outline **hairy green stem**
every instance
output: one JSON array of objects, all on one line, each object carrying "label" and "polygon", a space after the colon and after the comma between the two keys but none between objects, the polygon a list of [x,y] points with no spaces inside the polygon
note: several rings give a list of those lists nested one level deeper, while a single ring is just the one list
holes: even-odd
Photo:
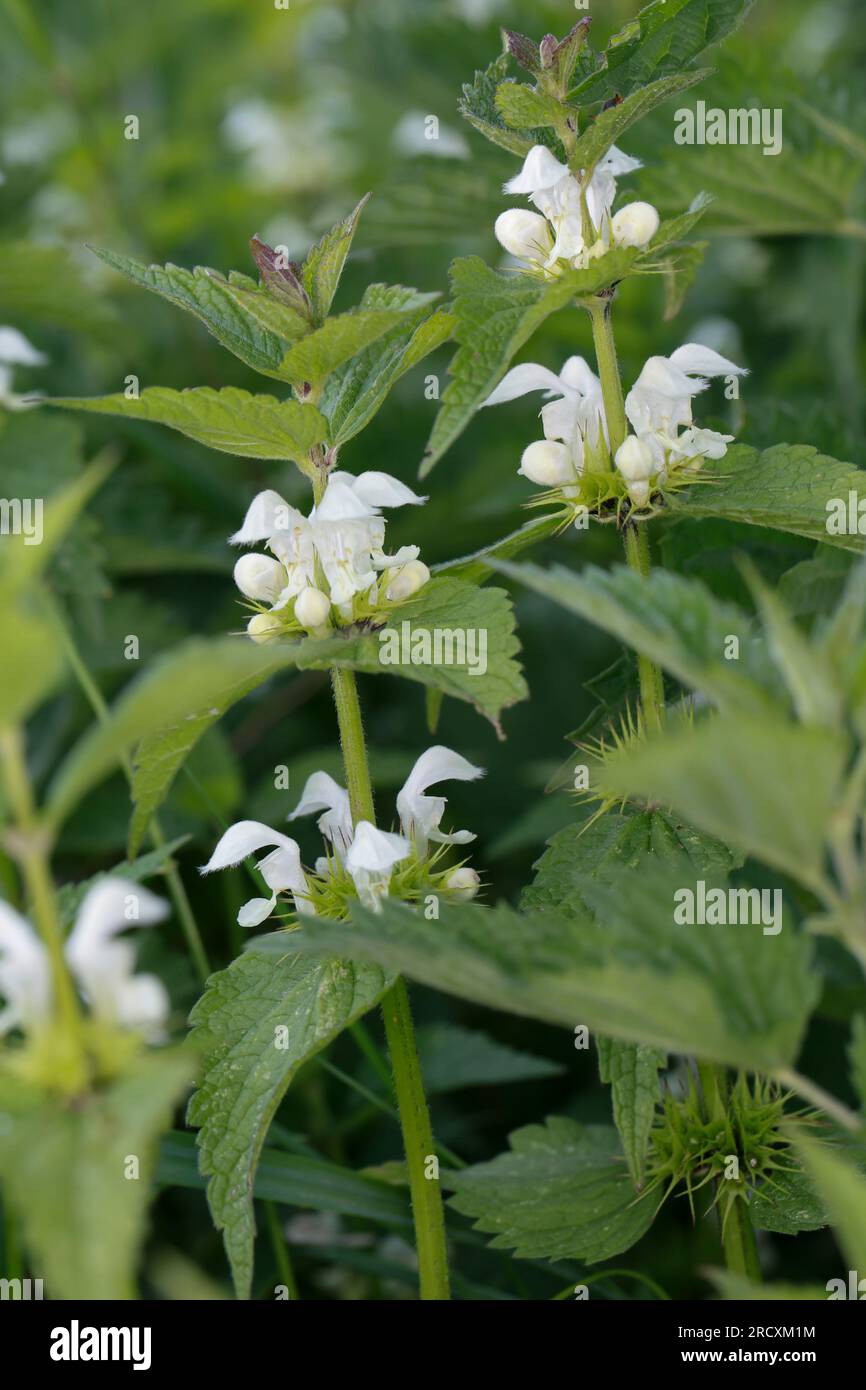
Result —
[{"label": "hairy green stem", "polygon": [[745,1278],[752,1284],[761,1284],[762,1277],[754,1232],[746,1203],[738,1198],[732,1202],[723,1224],[722,1233],[722,1242],[726,1265],[729,1271]]},{"label": "hairy green stem", "polygon": [[612,459],[628,433],[622,387],[617,358],[611,316],[612,300],[608,297],[595,296],[587,306],[591,321],[594,346],[601,385],[611,455]]},{"label": "hairy green stem", "polygon": [[[190,957],[202,983],[206,982],[211,972],[207,955],[180,872],[173,862],[165,866],[167,886],[185,938]],[[105,726],[110,717],[110,712],[99,688],[82,658],[66,623],[58,612],[57,625],[69,664],[98,721]],[[150,820],[150,835],[155,848],[163,848],[167,841],[158,818],[155,814]],[[133,769],[129,758],[124,755],[120,760],[127,782],[132,785]]]},{"label": "hairy green stem", "polygon": [[[664,686],[662,673],[658,665],[645,656],[639,654],[637,659],[642,713],[647,728],[660,727],[664,713]],[[649,577],[651,566],[648,535],[645,524],[627,523],[624,532],[625,555],[629,567],[645,579]]]},{"label": "hairy green stem", "polygon": [[[408,1170],[419,1267],[420,1293],[422,1300],[446,1300],[450,1297],[444,1212],[438,1178],[426,1178],[429,1159],[435,1159],[432,1130],[406,987],[399,979],[381,1003]],[[375,812],[356,680],[353,671],[334,667],[331,674],[347,783],[353,819],[374,822]]]}]

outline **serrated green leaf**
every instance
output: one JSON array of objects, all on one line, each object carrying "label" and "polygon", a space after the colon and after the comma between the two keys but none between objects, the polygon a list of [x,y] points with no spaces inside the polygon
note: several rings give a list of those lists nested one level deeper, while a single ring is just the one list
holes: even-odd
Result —
[{"label": "serrated green leaf", "polygon": [[448,1185],[456,1189],[449,1205],[475,1221],[475,1228],[493,1236],[491,1247],[513,1249],[517,1258],[557,1260],[574,1258],[593,1264],[628,1249],[649,1229],[657,1208],[657,1199],[652,1193],[637,1202],[624,1166],[616,1132],[610,1127],[580,1124],[566,1117],[549,1117],[544,1125],[531,1125],[510,1134],[511,1151],[448,1176]]},{"label": "serrated green leaf", "polygon": [[205,267],[196,267],[193,272],[171,264],[149,266],[124,256],[94,247],[93,251],[100,259],[139,286],[152,291],[198,318],[220,343],[249,366],[265,375],[280,378],[279,365],[286,351],[287,340],[263,323],[260,316],[245,308],[238,295],[220,274]]},{"label": "serrated green leaf", "polygon": [[[312,325],[304,315],[287,303],[278,299],[250,277],[232,271],[226,280],[221,279],[216,272],[209,272],[226,294],[244,314],[250,316],[267,332],[276,336],[283,345],[291,344],[312,331]],[[284,379],[279,371],[275,370],[271,373],[280,379]]]},{"label": "serrated green leaf", "polygon": [[[196,1060],[189,1050],[153,1052],[139,1058],[130,1072],[75,1106],[61,1107],[5,1079],[0,1090],[5,1123],[0,1131],[0,1171],[6,1196],[17,1215],[34,1266],[44,1278],[51,1297],[62,1300],[113,1300],[134,1298],[134,1267],[143,1232],[159,1132],[168,1125],[173,1108],[191,1079]],[[130,1181],[125,1170],[129,1154],[139,1160],[139,1179]]]},{"label": "serrated green leaf", "polygon": [[318,390],[331,373],[362,352],[399,323],[405,311],[398,309],[371,309],[359,308],[328,319],[322,326],[299,341],[286,353],[280,364],[280,371],[284,378],[297,386],[307,384]]},{"label": "serrated green leaf", "polygon": [[472,83],[464,84],[458,106],[461,115],[480,133],[493,143],[517,155],[525,155],[537,141],[531,135],[511,130],[503,121],[496,105],[497,89],[507,76],[509,69],[508,53],[503,53],[485,69],[476,72]]},{"label": "serrated green leaf", "polygon": [[764,1182],[749,1202],[749,1215],[754,1228],[786,1235],[795,1235],[801,1231],[820,1229],[828,1224],[827,1209],[818,1197],[814,1187],[804,1172],[799,1169],[774,1172],[771,1182]]},{"label": "serrated green leaf", "polygon": [[495,97],[496,109],[508,127],[517,131],[543,127],[556,128],[568,113],[568,108],[551,97],[527,84],[505,81],[497,87]]},{"label": "serrated green leaf", "polygon": [[567,272],[552,282],[543,282],[521,274],[502,274],[491,269],[477,256],[456,260],[451,269],[455,334],[459,347],[449,370],[452,380],[446,389],[419,473],[424,477],[465,428],[503,376],[515,354],[547,317],[582,295],[589,295],[625,276],[640,254],[635,249],[613,249],[585,270]]},{"label": "serrated green leaf", "polygon": [[838,800],[847,754],[846,738],[828,730],[796,726],[777,716],[730,715],[711,719],[692,729],[660,736],[627,750],[626,756],[611,754],[596,774],[599,789],[612,794],[645,798],[674,808],[697,827],[764,860],[769,865],[814,888],[820,880],[826,829]]},{"label": "serrated green leaf", "polygon": [[451,337],[455,326],[453,315],[443,307],[430,315],[425,307],[404,315],[403,320],[377,341],[331,375],[327,382],[320,406],[329,423],[332,445],[342,445],[363,430],[383,403],[393,386],[412,368]]},{"label": "serrated green leaf", "polygon": [[617,95],[624,97],[655,79],[680,72],[740,26],[755,0],[653,0],[612,39],[603,54],[605,67],[579,84],[570,95],[582,105],[608,100]]},{"label": "serrated green leaf", "polygon": [[596,165],[629,128],[670,97],[702,81],[711,74],[711,68],[687,72],[682,72],[662,77],[636,89],[622,101],[598,114],[578,141],[570,159],[570,167],[581,170],[583,180],[587,181]]},{"label": "serrated green leaf", "polygon": [[640,1044],[599,1037],[598,1044],[601,1081],[611,1086],[614,1119],[633,1184],[639,1188],[643,1182],[647,1143],[661,1089],[658,1072],[667,1064],[666,1054],[659,1049]]},{"label": "serrated green leaf", "polygon": [[748,445],[733,445],[719,463],[706,467],[702,476],[707,480],[666,498],[671,513],[699,517],[718,517],[789,532],[855,552],[863,552],[864,538],[860,535],[836,535],[828,533],[828,501],[840,498],[847,507],[849,491],[866,498],[866,472],[822,454],[810,445],[779,444],[760,452]]},{"label": "serrated green leaf", "polygon": [[121,393],[93,398],[53,398],[44,404],[94,413],[114,415],[164,424],[213,449],[243,457],[305,461],[312,447],[327,440],[327,422],[314,406],[296,401],[279,401],[272,396],[253,394],[231,386],[217,390],[207,387],[190,388],[180,391],[159,387],[150,387],[143,390],[138,398],[128,398]]},{"label": "serrated green leaf", "polygon": [[[516,655],[519,650],[511,601],[505,590],[477,587],[449,577],[429,580],[417,597],[398,609],[385,628],[352,636],[339,636],[298,646],[296,659],[299,669],[326,669],[333,665],[348,666],[359,671],[397,675],[437,689],[450,696],[471,703],[497,727],[501,711],[526,697],[526,687]],[[436,656],[436,641],[440,644],[441,661]]]},{"label": "serrated green leaf", "polygon": [[367,194],[363,197],[349,216],[329,230],[312,248],[305,259],[302,269],[302,277],[304,288],[311,302],[316,320],[321,325],[326,319],[339,284],[345,262],[350,251],[360,217],[371,195]]},{"label": "serrated green leaf", "polygon": [[[531,564],[515,565],[497,559],[491,566],[594,623],[667,670],[684,684],[709,696],[724,710],[769,711],[784,693],[781,681],[764,645],[756,639],[753,620],[733,604],[717,601],[703,583],[657,568],[648,579],[621,565],[605,571],[590,565],[578,573],[558,565],[546,572]],[[726,641],[731,635],[739,638],[739,658],[735,661],[725,659]]]},{"label": "serrated green leaf", "polygon": [[208,1179],[208,1199],[215,1223],[222,1232],[239,1298],[249,1298],[252,1277],[255,1228],[252,1197],[255,1169],[270,1123],[298,1067],[381,1000],[390,982],[379,969],[341,960],[307,961],[292,954],[289,935],[283,937],[283,955],[276,961],[248,952],[234,961],[228,969],[213,975],[191,1015],[194,1041],[207,1049],[200,1082],[188,1108],[188,1122],[199,1129],[200,1169]]},{"label": "serrated green leaf", "polygon": [[[696,865],[687,858],[661,865],[641,851],[638,866],[616,859],[601,878],[583,881],[565,897],[549,879],[544,892],[557,895],[556,906],[534,904],[521,914],[506,906],[441,905],[439,920],[433,923],[394,900],[386,900],[379,915],[354,906],[351,930],[319,920],[307,922],[293,936],[293,945],[306,954],[323,955],[338,949],[462,998],[564,1027],[570,1035],[577,1021],[599,1033],[768,1073],[790,1065],[798,1051],[807,1019],[817,999],[819,982],[810,972],[811,940],[789,929],[770,940],[755,926],[699,927],[677,925],[674,919],[675,892],[696,879]],[[249,948],[272,957],[283,949],[279,936],[258,937]],[[720,876],[701,872],[708,882],[721,883]]]}]

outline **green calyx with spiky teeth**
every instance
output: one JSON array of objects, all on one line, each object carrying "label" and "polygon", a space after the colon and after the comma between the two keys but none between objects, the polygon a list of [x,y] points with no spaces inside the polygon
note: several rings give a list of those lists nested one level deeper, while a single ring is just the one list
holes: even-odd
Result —
[{"label": "green calyx with spiky teeth", "polygon": [[601,524],[617,524],[621,529],[627,522],[648,520],[664,511],[666,499],[684,488],[700,484],[712,485],[721,480],[720,475],[704,475],[699,471],[704,461],[701,456],[695,456],[671,468],[663,485],[656,486],[644,504],[636,505],[629,494],[629,482],[614,468],[599,471],[585,470],[574,483],[541,491],[524,504],[527,508],[551,507],[557,509],[561,530],[588,515]]},{"label": "green calyx with spiky teeth", "polygon": [[[409,858],[394,867],[389,886],[389,896],[411,904],[423,904],[427,897],[434,896],[444,902],[465,900],[465,893],[447,888],[447,878],[469,861],[442,863],[449,857],[450,845],[440,845],[427,857],[419,858],[415,849]],[[343,863],[332,851],[327,854],[328,869],[322,873],[306,872],[310,910],[317,916],[336,921],[349,920],[352,905],[360,900],[354,881]],[[304,924],[306,913],[293,912],[282,914],[278,912],[276,916],[284,928],[291,929]]]},{"label": "green calyx with spiky teeth", "polygon": [[782,1092],[773,1082],[740,1073],[729,1091],[722,1116],[708,1117],[702,1099],[691,1077],[686,1095],[682,1099],[666,1096],[651,1134],[646,1180],[641,1193],[661,1188],[660,1205],[678,1186],[684,1186],[694,1220],[694,1194],[707,1187],[716,1189],[708,1208],[719,1204],[723,1231],[735,1201],[749,1201],[762,1186],[776,1186],[775,1173],[798,1171],[783,1124],[793,1118],[811,1124],[817,1123],[817,1111],[785,1111],[793,1092]]}]

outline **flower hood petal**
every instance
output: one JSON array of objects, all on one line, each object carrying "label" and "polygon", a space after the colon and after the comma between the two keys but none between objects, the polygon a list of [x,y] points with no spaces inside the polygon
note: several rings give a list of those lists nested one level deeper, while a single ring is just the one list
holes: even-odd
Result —
[{"label": "flower hood petal", "polygon": [[551,394],[565,395],[567,389],[561,378],[552,371],[538,364],[524,363],[510,370],[482,405],[491,406],[513,400],[534,391],[541,390]]},{"label": "flower hood petal", "polygon": [[503,191],[508,194],[530,194],[534,192],[551,188],[563,178],[570,175],[568,167],[560,163],[546,146],[536,145],[528,152],[521,171],[504,185]]},{"label": "flower hood petal", "polygon": [[352,840],[353,827],[349,796],[346,790],[324,771],[318,771],[308,777],[299,802],[287,819],[291,821],[303,815],[324,812],[318,821],[319,829],[339,849],[346,849]]},{"label": "flower hood petal", "polygon": [[237,865],[250,855],[264,848],[279,848],[298,851],[297,843],[289,837],[259,822],[246,820],[231,825],[219,840],[208,863],[199,869],[202,874]]},{"label": "flower hood petal", "polygon": [[242,527],[229,538],[229,543],[239,545],[268,539],[289,529],[295,522],[295,518],[301,521],[305,521],[301,514],[289,505],[281,495],[272,490],[265,490],[255,496],[246,513]]},{"label": "flower hood petal", "polygon": [[738,366],[712,349],[693,343],[687,343],[675,350],[668,359],[675,367],[688,374],[697,374],[711,377],[725,375],[735,375],[739,376],[748,374],[747,369]]},{"label": "flower hood petal", "polygon": [[389,873],[395,864],[409,857],[413,848],[409,840],[400,835],[380,830],[367,821],[361,821],[356,826],[353,840],[346,859],[346,866],[353,876],[359,871],[375,873]]}]

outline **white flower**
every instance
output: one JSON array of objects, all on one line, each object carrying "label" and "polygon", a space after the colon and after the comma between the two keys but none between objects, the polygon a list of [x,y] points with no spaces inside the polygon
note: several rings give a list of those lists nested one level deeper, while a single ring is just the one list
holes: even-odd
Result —
[{"label": "white flower", "polygon": [[235,564],[233,577],[238,588],[246,597],[257,600],[276,602],[286,584],[286,572],[284,566],[277,560],[254,552],[243,556]]},{"label": "white flower", "polygon": [[322,834],[333,846],[338,858],[342,861],[352,841],[353,825],[348,793],[328,774],[323,771],[316,771],[307,778],[299,803],[288,817],[289,821],[319,811],[323,812],[317,823]]},{"label": "white flower", "polygon": [[263,644],[275,640],[279,635],[281,628],[279,621],[268,614],[255,614],[249,621],[246,630],[251,639],[257,644]]},{"label": "white flower", "polygon": [[201,867],[200,872],[204,874],[239,864],[249,855],[270,846],[275,848],[256,865],[273,894],[270,899],[254,898],[243,904],[236,920],[243,927],[257,926],[273,912],[279,892],[291,892],[297,912],[310,911],[307,899],[308,884],[301,865],[299,848],[295,841],[261,823],[247,820],[234,824],[223,834],[207,864]]},{"label": "white flower", "polygon": [[565,444],[551,440],[540,440],[529,445],[523,452],[518,473],[540,486],[547,488],[559,487],[576,482],[577,476],[570,449]]},{"label": "white flower", "polygon": [[642,248],[646,247],[658,230],[660,223],[659,214],[651,204],[639,200],[620,208],[611,220],[611,233],[615,246],[630,247]]},{"label": "white flower", "polygon": [[477,895],[481,882],[480,877],[476,871],[469,866],[463,866],[454,870],[446,880],[446,887],[456,898],[466,901],[473,899]]},{"label": "white flower", "polygon": [[309,587],[301,591],[296,600],[294,610],[294,615],[298,623],[308,630],[317,630],[326,624],[330,613],[331,603],[330,598],[318,589],[314,587]]},{"label": "white flower", "polygon": [[428,788],[444,780],[472,781],[484,775],[483,769],[474,766],[459,754],[441,745],[430,748],[418,758],[397,797],[397,809],[404,835],[413,840],[420,858],[426,855],[429,841],[445,844],[464,844],[476,839],[474,833],[464,830],[446,834],[438,829],[447,803],[446,798],[424,795]]},{"label": "white flower", "polygon": [[27,410],[36,403],[12,391],[13,367],[19,365],[32,367],[45,365],[49,360],[46,355],[37,350],[23,334],[12,326],[0,326],[0,407],[15,411]]},{"label": "white flower", "polygon": [[545,437],[573,445],[579,440],[579,454],[582,462],[582,442],[585,438],[594,447],[603,429],[606,435],[601,382],[582,357],[574,356],[567,360],[559,375],[538,364],[524,363],[510,370],[482,405],[491,406],[512,400],[534,391],[543,391],[549,403],[542,407],[541,415]]},{"label": "white flower", "polygon": [[547,220],[539,214],[523,209],[514,208],[503,212],[496,220],[494,231],[497,239],[506,251],[517,259],[546,266],[553,246],[553,240]]},{"label": "white flower", "polygon": [[74,929],[65,945],[65,955],[93,1014],[102,1019],[139,1032],[153,1042],[164,1036],[164,1026],[168,1011],[168,998],[163,985],[154,974],[134,974],[135,950],[130,941],[114,939],[130,924],[150,925],[163,919],[168,913],[168,904],[140,885],[107,875],[88,892],[80,908]]},{"label": "white flower", "polygon": [[676,350],[670,357],[654,356],[648,359],[625,401],[625,413],[637,434],[659,433],[671,434],[677,426],[692,426],[692,397],[708,388],[708,377],[747,374],[745,370],[709,348],[696,344],[686,344]]},{"label": "white flower", "polygon": [[[235,578],[239,588],[250,598],[272,599],[272,611],[277,613],[306,593],[299,612],[296,601],[294,613],[299,623],[308,629],[322,627],[327,619],[322,600],[338,608],[342,616],[351,619],[355,594],[366,594],[372,604],[377,601],[379,572],[409,565],[418,558],[418,547],[405,546],[392,556],[384,554],[385,524],[380,509],[427,501],[397,479],[381,471],[367,471],[356,477],[339,471],[330,475],[321,500],[307,519],[271,489],[254,497],[241,528],[230,539],[231,544],[246,544],[264,540],[277,559],[277,568],[271,567],[266,556],[248,556],[236,566]],[[280,629],[280,622],[247,627],[256,640],[267,640],[269,634]],[[419,588],[421,569],[410,572]],[[320,595],[315,601],[307,591]],[[323,593],[322,577],[329,592]]]},{"label": "white flower", "polygon": [[[152,974],[134,974],[135,951],[131,943],[113,939],[130,924],[149,925],[166,917],[168,905],[138,884],[108,875],[86,893],[64,950],[67,962],[94,1018],[137,1031],[153,1042],[162,1038],[170,1002],[161,981]],[[0,903],[0,991],[8,1003],[0,1015],[0,1035],[18,1024],[33,1032],[45,1024],[51,1010],[52,992],[51,967],[46,949],[28,922],[6,903]]]},{"label": "white flower", "polygon": [[417,592],[427,583],[430,577],[430,571],[424,563],[417,559],[413,559],[400,568],[386,588],[386,598],[390,601],[396,601],[405,599]]},{"label": "white flower", "polygon": [[636,507],[645,506],[650,496],[650,479],[658,470],[658,465],[652,450],[646,442],[630,434],[616,452],[615,461],[617,468],[628,484],[629,497]]},{"label": "white flower", "polygon": [[345,862],[357,890],[360,901],[366,906],[376,911],[380,910],[382,897],[387,896],[393,867],[410,856],[412,849],[410,841],[402,836],[380,830],[367,821],[361,821],[355,827],[354,834]]},{"label": "white flower", "polygon": [[[579,265],[584,264],[594,247],[585,242],[579,182],[566,165],[561,164],[546,146],[538,145],[529,150],[520,173],[503,186],[506,193],[527,195],[552,226],[556,238],[545,263],[548,269],[562,258]],[[587,211],[596,238],[603,236],[606,221],[616,193],[616,177],[641,167],[640,162],[612,146],[595,168],[586,190]]]},{"label": "white flower", "polygon": [[[422,504],[427,499],[417,495],[400,481],[385,473],[370,470],[356,477],[340,472],[331,474],[321,501],[311,514],[310,521],[316,550],[329,586],[331,601],[339,607],[350,604],[356,593],[366,593],[376,584],[377,570],[387,568],[394,562],[403,564],[404,556],[386,557],[383,552],[385,523],[380,514],[380,508]],[[412,549],[411,558],[415,558],[418,550]]]}]

